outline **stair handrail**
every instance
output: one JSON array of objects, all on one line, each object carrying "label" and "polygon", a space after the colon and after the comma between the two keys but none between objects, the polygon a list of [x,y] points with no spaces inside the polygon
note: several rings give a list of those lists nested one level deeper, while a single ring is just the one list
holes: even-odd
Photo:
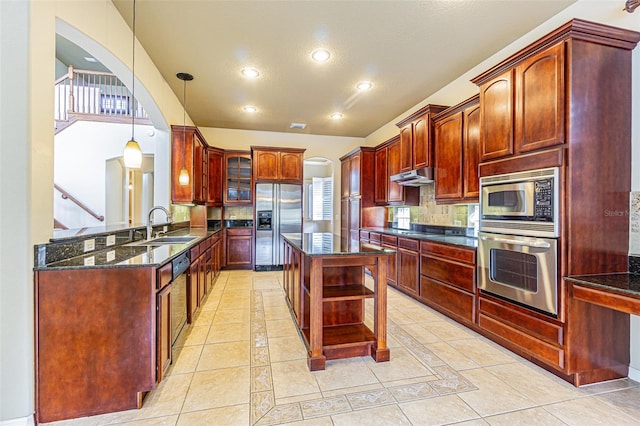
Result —
[{"label": "stair handrail", "polygon": [[104,221],[104,216],[96,213],[83,203],[73,196],[68,192],[55,183],[54,184],[54,188],[60,192],[63,199],[68,199],[74,203],[79,207],[101,222]]},{"label": "stair handrail", "polygon": [[[76,69],[69,65],[67,73],[55,81],[56,120],[67,121],[70,113],[123,117],[130,117],[135,113],[135,118],[146,119],[148,115],[145,110],[133,96],[129,90],[113,73],[107,72]],[[102,95],[106,97],[110,105],[105,107],[101,100]]]}]

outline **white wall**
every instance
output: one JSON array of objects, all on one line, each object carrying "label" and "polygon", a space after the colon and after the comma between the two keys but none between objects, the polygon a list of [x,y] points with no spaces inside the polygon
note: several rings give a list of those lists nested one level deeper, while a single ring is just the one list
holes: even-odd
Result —
[{"label": "white wall", "polygon": [[[98,214],[106,216],[106,160],[122,156],[124,146],[131,137],[131,124],[126,124],[80,121],[74,123],[55,136],[54,163],[54,182]],[[87,226],[99,226],[107,224],[98,221],[86,213],[77,214],[78,210],[70,200],[60,201],[59,193],[56,193],[54,203],[54,217],[70,228],[77,228]],[[140,145],[143,154],[156,155],[156,133],[151,125],[136,125],[135,138]],[[158,173],[169,174],[168,167],[163,167]],[[164,150],[161,155],[168,155]]]},{"label": "white wall", "polygon": [[[64,0],[34,1],[0,1],[0,85],[2,98],[0,139],[0,322],[0,423],[22,418],[27,425],[34,408],[33,329],[33,245],[47,241],[51,235],[53,166],[53,91],[51,85],[55,76],[55,41],[56,23],[68,32],[80,34],[94,42],[97,55],[92,48],[87,50],[115,73],[126,84],[132,79],[126,76],[131,59],[131,31],[110,1],[80,1]],[[395,122],[427,103],[456,104],[477,91],[468,80],[543,35],[574,17],[578,17],[640,31],[640,15],[622,12],[623,0],[597,1],[581,0],[521,39],[508,46],[418,105],[412,108],[366,138],[367,145],[374,145],[396,134]],[[245,149],[250,145],[299,146],[301,141],[309,149],[305,156],[323,156],[333,160],[364,142],[357,138],[334,138],[261,132],[254,133],[219,129],[203,129],[208,142],[221,147]],[[182,123],[183,107],[139,44],[136,49],[136,75],[141,84],[136,84],[136,94],[152,116],[157,113],[165,123]],[[638,160],[640,98],[637,88],[640,83],[637,48],[634,53],[635,60],[633,106],[634,115],[633,140],[633,157]],[[640,322],[634,319],[632,348],[640,348]],[[633,189],[640,189],[640,168],[633,167]],[[632,366],[640,368],[640,355],[634,351]],[[168,187],[168,174],[164,183]]]}]

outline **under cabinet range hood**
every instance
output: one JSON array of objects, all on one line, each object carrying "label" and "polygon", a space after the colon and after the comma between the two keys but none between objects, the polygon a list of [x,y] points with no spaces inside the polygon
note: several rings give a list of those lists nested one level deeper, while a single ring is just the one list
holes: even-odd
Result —
[{"label": "under cabinet range hood", "polygon": [[426,168],[417,169],[410,171],[397,174],[390,176],[390,180],[404,186],[420,186],[434,182],[433,173],[433,168],[425,167]]}]

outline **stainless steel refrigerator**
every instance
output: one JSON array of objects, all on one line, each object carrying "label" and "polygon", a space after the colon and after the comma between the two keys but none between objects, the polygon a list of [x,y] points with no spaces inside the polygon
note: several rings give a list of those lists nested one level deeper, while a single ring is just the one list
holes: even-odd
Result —
[{"label": "stainless steel refrigerator", "polygon": [[283,261],[283,240],[280,233],[302,233],[302,185],[289,184],[257,183],[256,188],[256,220],[254,221],[256,229],[255,266],[255,271],[266,270],[277,270],[282,269]]}]

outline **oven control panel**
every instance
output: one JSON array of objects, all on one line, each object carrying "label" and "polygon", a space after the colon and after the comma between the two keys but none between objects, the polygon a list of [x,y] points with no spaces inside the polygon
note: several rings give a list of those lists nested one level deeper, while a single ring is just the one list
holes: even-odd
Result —
[{"label": "oven control panel", "polygon": [[554,206],[553,201],[554,196],[553,179],[546,179],[542,180],[537,180],[534,182],[535,186],[534,205],[534,217],[536,220],[553,221]]}]

